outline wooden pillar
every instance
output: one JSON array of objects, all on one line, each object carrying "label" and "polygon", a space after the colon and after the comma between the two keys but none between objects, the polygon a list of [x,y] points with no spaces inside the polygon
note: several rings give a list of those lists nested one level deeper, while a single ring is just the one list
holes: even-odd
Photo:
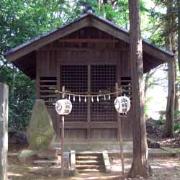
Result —
[{"label": "wooden pillar", "polygon": [[41,56],[40,51],[36,51],[36,78],[35,82],[36,86],[36,99],[40,99],[40,77],[39,72],[40,74],[40,68],[39,63],[40,65],[39,61],[40,61],[42,57],[41,58],[40,54]]},{"label": "wooden pillar", "polygon": [[[61,177],[64,177],[64,115],[62,115],[61,118]],[[62,92],[64,92],[65,92],[65,86],[62,87]],[[63,93],[62,96],[63,100],[65,98],[65,94]]]},{"label": "wooden pillar", "polygon": [[[60,57],[59,52],[57,58],[58,59],[57,63],[56,72],[57,84],[56,89],[60,91],[61,89],[61,82],[60,84],[61,80],[60,74],[61,76],[60,68],[61,64],[60,66],[60,59],[59,61]],[[61,121],[60,123],[61,119],[60,117],[57,113],[56,115],[56,125],[57,125],[56,129],[57,137],[60,138],[61,136]],[[61,94],[57,94],[57,98],[60,99],[61,98]]]},{"label": "wooden pillar", "polygon": [[8,142],[8,86],[4,84],[0,83],[0,179],[3,180],[7,180],[7,160]]},{"label": "wooden pillar", "polygon": [[[125,172],[124,167],[124,160],[123,147],[123,143],[122,128],[122,119],[119,113],[117,113],[118,123],[118,138],[120,145],[120,157],[121,159],[122,173],[124,179],[124,170]],[[115,85],[116,93],[117,91],[116,97],[118,97],[119,96],[119,92],[118,91],[120,90],[117,82]]]}]

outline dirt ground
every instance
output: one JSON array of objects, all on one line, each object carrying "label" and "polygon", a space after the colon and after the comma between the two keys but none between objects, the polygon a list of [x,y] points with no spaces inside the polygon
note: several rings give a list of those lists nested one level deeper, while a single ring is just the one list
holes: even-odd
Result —
[{"label": "dirt ground", "polygon": [[[72,180],[111,180],[122,179],[121,168],[121,162],[118,156],[110,156],[111,169],[112,173],[92,173],[92,172],[84,174],[77,174],[72,177],[61,178],[60,171],[60,167],[56,166],[38,166],[33,164],[31,160],[30,160],[25,163],[20,162],[17,158],[17,153],[23,148],[18,145],[14,145],[9,147],[9,154],[12,154],[8,158],[9,165],[8,172],[9,180],[57,180],[61,179]],[[173,138],[165,138],[167,139],[162,138],[162,128],[153,120],[149,120],[147,123],[147,129],[148,137],[159,143],[161,147],[165,147],[169,148],[174,151],[176,148],[179,155],[179,157],[169,157],[163,156],[163,158],[149,158],[149,162],[151,166],[153,174],[148,180],[180,180],[180,134],[178,134]],[[130,167],[133,159],[125,158],[125,173],[127,173]],[[22,147],[25,149],[28,147]],[[143,179],[139,177],[138,179]]]},{"label": "dirt ground", "polygon": [[[55,180],[61,179],[74,180],[98,180],[102,179],[103,180],[122,179],[122,176],[120,171],[121,169],[121,165],[120,167],[121,161],[116,157],[110,157],[112,172],[108,174],[102,173],[96,173],[76,174],[75,176],[67,178],[61,178],[60,173],[60,167],[56,166],[50,166],[46,167],[40,166],[36,166],[30,161],[25,163],[21,163],[14,154],[14,156],[9,156],[8,161],[9,159],[9,163],[8,174],[10,180],[48,180],[46,179]],[[152,176],[147,179],[150,180],[179,180],[180,178],[180,157],[168,157],[164,158],[151,158],[150,160],[150,164],[152,168],[153,172]],[[127,173],[131,165],[131,159],[129,159],[125,158],[125,170]],[[135,178],[138,179],[142,179],[140,178]]]}]

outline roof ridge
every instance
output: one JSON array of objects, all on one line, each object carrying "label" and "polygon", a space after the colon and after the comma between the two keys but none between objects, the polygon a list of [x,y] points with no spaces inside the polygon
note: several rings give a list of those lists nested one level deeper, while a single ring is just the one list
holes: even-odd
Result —
[{"label": "roof ridge", "polygon": [[[89,16],[93,17],[104,23],[105,23],[110,26],[125,34],[129,37],[129,31],[126,29],[120,27],[116,24],[102,17],[98,16],[95,14],[91,12],[86,12],[70,22],[66,23],[59,27],[51,31],[44,33],[33,38],[28,41],[25,42],[13,48],[12,48],[4,53],[5,58],[6,57],[9,56],[17,51],[18,51],[22,48],[24,48],[29,45],[43,38],[45,38],[52,34],[57,32],[57,31],[67,27],[70,26],[70,25],[82,20],[83,19]],[[153,48],[157,49],[162,52],[170,56],[174,56],[174,54],[173,53],[169,51],[159,47],[142,38],[143,42],[144,43],[152,47]]]}]

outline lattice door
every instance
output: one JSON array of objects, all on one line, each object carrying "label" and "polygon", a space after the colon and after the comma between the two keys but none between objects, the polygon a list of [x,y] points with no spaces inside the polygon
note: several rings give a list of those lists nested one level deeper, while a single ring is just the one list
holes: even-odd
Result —
[{"label": "lattice door", "polygon": [[[94,65],[92,66],[91,67],[91,91],[96,93],[99,94],[103,92],[103,93],[107,93],[112,92],[115,90],[116,76],[116,66],[112,65]],[[105,96],[107,97],[100,97],[100,101],[94,101],[94,103],[91,103],[91,121],[115,121],[117,120],[117,116],[114,108],[114,104],[113,104],[115,96],[111,96],[109,101],[109,96]],[[103,99],[105,98],[106,100]]]},{"label": "lattice door", "polygon": [[[66,91],[67,91],[75,93],[79,93],[83,94],[88,92],[89,90],[89,93],[97,93],[95,94],[107,93],[111,92],[115,90],[116,76],[116,66],[112,65],[92,65],[89,69],[87,65],[63,65],[60,70],[61,74],[61,86],[65,85]],[[90,103],[86,102],[85,103],[83,98],[79,103],[79,99],[77,97],[74,102],[72,96],[71,99],[73,106],[72,113],[66,117],[66,121],[87,121],[89,115],[89,120],[92,121],[115,121],[117,120],[117,116],[114,108],[114,104],[113,104],[115,96],[111,96],[109,101],[109,96],[105,96],[107,97],[100,97],[98,103],[97,99],[94,99],[94,101]],[[91,77],[88,77],[88,73],[89,75]],[[88,80],[90,81],[88,84]],[[90,112],[90,114],[87,113]]]},{"label": "lattice door", "polygon": [[[66,91],[67,91],[79,94],[79,93],[83,93],[88,91],[88,82],[87,84],[88,78],[88,67],[84,65],[63,65],[60,70],[61,74],[61,86],[65,86]],[[73,97],[71,97],[71,101],[73,106],[71,114],[66,117],[66,121],[86,121],[87,119],[87,104],[82,98],[80,103],[78,98],[76,98],[74,102]]]}]

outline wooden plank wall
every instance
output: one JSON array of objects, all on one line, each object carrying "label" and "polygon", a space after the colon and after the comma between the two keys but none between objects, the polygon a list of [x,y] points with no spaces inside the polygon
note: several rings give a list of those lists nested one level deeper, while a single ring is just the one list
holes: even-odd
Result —
[{"label": "wooden plank wall", "polygon": [[[52,77],[56,79],[56,83],[55,85],[56,89],[60,89],[61,86],[60,81],[60,66],[63,65],[106,65],[115,65],[117,68],[117,82],[120,84],[122,77],[130,77],[130,70],[129,53],[127,45],[121,42],[116,46],[108,42],[106,47],[103,37],[103,43],[99,43],[99,39],[95,46],[91,45],[95,42],[88,44],[83,42],[83,38],[79,37],[82,32],[79,32],[64,39],[67,40],[61,39],[42,48],[37,51],[37,78],[36,76],[37,84],[37,97],[41,98],[40,86],[41,86],[42,77],[46,77],[50,78]],[[117,121],[113,122],[92,122],[89,120],[85,120],[85,122],[65,122],[65,137],[71,139],[88,139],[86,138],[95,139],[108,140],[117,139]],[[123,135],[125,139],[131,138],[131,125],[133,114],[131,110],[126,118],[122,118],[123,120]],[[51,115],[56,132],[59,132],[60,125],[58,123],[59,121],[53,106],[48,106],[49,111]],[[72,43],[71,38],[76,37],[77,33],[80,40],[80,44],[77,39],[77,44]],[[111,40],[116,42],[118,41],[110,38],[113,38],[108,35],[103,35],[98,32],[102,39],[102,36],[106,36],[108,40]],[[93,30],[94,35],[96,30]],[[52,84],[49,85],[52,86]]]}]

